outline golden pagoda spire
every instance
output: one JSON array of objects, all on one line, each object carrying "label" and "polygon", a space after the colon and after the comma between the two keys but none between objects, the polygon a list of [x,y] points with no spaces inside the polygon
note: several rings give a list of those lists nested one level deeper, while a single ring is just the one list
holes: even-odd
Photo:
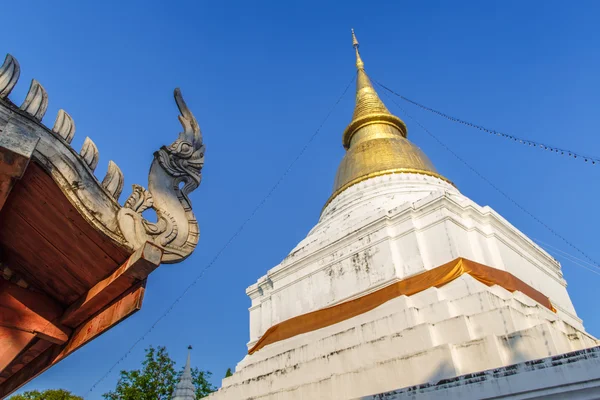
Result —
[{"label": "golden pagoda spire", "polygon": [[422,151],[407,140],[407,129],[405,123],[395,115],[391,114],[379,97],[365,71],[364,63],[359,52],[359,43],[352,28],[352,40],[356,55],[357,78],[356,93],[356,102],[352,120],[343,133],[343,144],[347,151],[338,169],[334,185],[334,192],[327,204],[340,193],[349,187],[366,179],[377,176],[396,173],[417,173],[432,176],[446,181],[448,180],[437,173],[432,163]]},{"label": "golden pagoda spire", "polygon": [[354,32],[354,29],[351,29],[353,42],[353,47],[355,48],[356,54],[356,63],[357,69],[364,69],[364,64],[360,56],[359,49],[359,43]]},{"label": "golden pagoda spire", "polygon": [[343,135],[343,141],[344,147],[349,148],[352,135],[365,123],[377,121],[386,121],[400,130],[403,136],[406,137],[406,126],[403,121],[399,118],[391,114],[379,97],[365,71],[363,62],[359,52],[359,43],[352,28],[353,47],[355,48],[356,56],[357,77],[356,104],[352,120]]}]

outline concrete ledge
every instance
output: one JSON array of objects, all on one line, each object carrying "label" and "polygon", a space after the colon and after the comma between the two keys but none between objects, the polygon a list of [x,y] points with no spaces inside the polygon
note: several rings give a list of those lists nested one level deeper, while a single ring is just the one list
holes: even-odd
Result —
[{"label": "concrete ledge", "polygon": [[516,399],[559,399],[564,398],[575,399],[600,399],[600,346],[599,346],[555,356],[520,363],[500,368],[464,375],[454,378],[441,380],[435,383],[429,383],[359,398],[362,400],[376,400],[427,399],[503,399],[507,398]]}]

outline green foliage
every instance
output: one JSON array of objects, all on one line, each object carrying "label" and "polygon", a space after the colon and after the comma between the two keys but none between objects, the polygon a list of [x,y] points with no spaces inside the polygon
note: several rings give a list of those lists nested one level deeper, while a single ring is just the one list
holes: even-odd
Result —
[{"label": "green foliage", "polygon": [[229,377],[233,375],[231,369],[232,368],[228,368],[225,375],[225,378]]},{"label": "green foliage", "polygon": [[208,371],[201,371],[196,367],[191,369],[191,373],[196,390],[196,398],[199,399],[208,395],[217,389],[211,385],[208,381],[212,373]]},{"label": "green foliage", "polygon": [[18,395],[13,396],[8,400],[84,400],[82,397],[74,395],[70,392],[62,389],[56,390],[46,390],[42,392],[36,390],[23,393]]},{"label": "green foliage", "polygon": [[[103,395],[106,400],[169,400],[180,375],[182,371],[178,373],[175,370],[175,363],[169,356],[165,347],[161,346],[157,347],[150,346],[146,351],[145,359],[142,364],[143,368],[129,371],[121,371],[119,380],[115,389]],[[193,368],[192,371],[193,382],[196,388],[196,395],[198,399],[207,395],[216,389],[207,381],[211,374],[209,371],[201,371],[197,368]]]}]

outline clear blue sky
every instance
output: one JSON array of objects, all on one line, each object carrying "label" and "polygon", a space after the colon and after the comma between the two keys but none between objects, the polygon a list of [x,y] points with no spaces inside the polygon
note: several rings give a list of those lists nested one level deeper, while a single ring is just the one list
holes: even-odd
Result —
[{"label": "clear blue sky", "polygon": [[[3,28],[0,52],[13,54],[22,66],[21,80],[10,98],[20,104],[33,77],[41,81],[50,95],[45,123],[52,126],[58,108],[65,108],[74,118],[78,129],[73,144],[78,150],[86,136],[92,137],[101,152],[97,174],[101,179],[111,158],[125,173],[124,201],[133,182],[145,185],[153,151],[172,141],[180,130],[171,91],[179,86],[202,127],[207,148],[203,183],[192,196],[202,235],[196,252],[182,264],[163,265],[149,277],[143,310],[30,383],[25,389],[62,387],[93,400],[116,385],[118,368],[137,368],[148,345],[165,345],[179,364],[184,362],[187,344],[194,345],[193,364],[213,372],[215,385],[244,356],[249,333],[246,287],[283,259],[317,221],[322,206],[330,194],[336,168],[343,154],[341,135],[352,114],[353,90],[347,94],[321,132],[279,188],[217,263],[135,350],[91,394],[86,391],[151,326],[245,220],[305,144],[354,73],[354,59],[349,31],[354,26],[361,42],[361,50],[369,75],[408,97],[473,122],[518,135],[599,156],[600,31],[597,27],[598,2],[520,1],[488,2],[382,2],[376,5],[365,1],[323,2],[249,1],[143,1],[78,2],[9,1],[2,5]],[[595,259],[600,260],[598,203],[600,168],[506,141],[447,121],[403,103],[412,114],[500,188]],[[441,173],[453,180],[462,192],[480,204],[491,206],[526,234],[572,253],[576,253],[474,175],[401,113],[386,97],[387,106],[408,123],[409,137],[427,153]],[[565,260],[563,268],[571,297],[589,332],[600,336],[600,318],[597,314],[599,277]]]}]

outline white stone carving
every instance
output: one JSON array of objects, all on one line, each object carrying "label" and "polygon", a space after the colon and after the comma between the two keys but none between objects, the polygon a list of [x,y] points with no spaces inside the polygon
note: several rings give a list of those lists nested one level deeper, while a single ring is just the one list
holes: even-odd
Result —
[{"label": "white stone carving", "polygon": [[65,140],[66,142],[70,144],[74,136],[75,132],[75,125],[73,119],[65,110],[61,109],[58,112],[56,120],[52,130],[55,133]]},{"label": "white stone carving", "polygon": [[97,147],[93,141],[87,136],[82,146],[80,153],[81,156],[90,169],[94,171],[96,167],[99,160],[99,153]]},{"label": "white stone carving", "polygon": [[[199,126],[195,118],[183,100],[180,90],[176,89],[174,95],[181,114],[179,118],[183,128],[177,140],[169,146],[164,146],[155,153],[149,176],[149,190],[134,184],[133,191],[118,215],[119,228],[129,244],[136,247],[149,240],[154,242],[164,248],[163,262],[178,262],[190,255],[197,243],[199,236],[198,225],[192,210],[188,194],[199,186],[201,179],[201,172],[204,162],[204,147]],[[152,207],[157,213],[157,223],[152,223],[143,218],[142,211]]]},{"label": "white stone carving", "polygon": [[9,54],[7,54],[3,64],[0,68],[0,98],[6,98],[10,93],[16,84],[19,78],[20,74],[20,67],[18,61]]},{"label": "white stone carving", "polygon": [[27,113],[36,119],[40,121],[43,117],[47,109],[48,103],[48,97],[46,92],[43,87],[37,80],[33,79],[31,83],[30,88],[26,97],[23,103],[20,108]]},{"label": "white stone carving", "polygon": [[122,172],[120,168],[111,160],[108,165],[108,169],[106,174],[102,182],[102,186],[110,193],[112,197],[118,200],[122,191],[124,182],[124,177]]}]

